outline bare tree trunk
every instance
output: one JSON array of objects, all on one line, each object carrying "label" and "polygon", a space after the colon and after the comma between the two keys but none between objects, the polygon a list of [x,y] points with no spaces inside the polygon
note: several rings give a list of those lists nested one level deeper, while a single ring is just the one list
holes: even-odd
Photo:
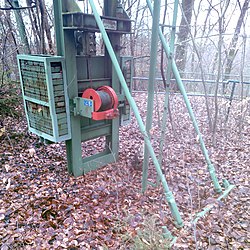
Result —
[{"label": "bare tree trunk", "polygon": [[212,134],[213,132],[212,141],[214,147],[216,143],[216,135],[218,119],[219,108],[218,105],[218,96],[219,84],[221,76],[222,62],[222,53],[223,37],[224,31],[225,33],[224,22],[223,24],[226,15],[226,11],[227,11],[229,6],[230,0],[228,0],[224,2],[224,4],[221,10],[221,14],[218,12],[219,21],[218,19],[219,28],[219,32],[218,51],[218,61],[217,76],[215,89],[214,102],[214,114],[213,127]]},{"label": "bare tree trunk", "polygon": [[[6,17],[5,21],[7,24],[9,31],[10,34],[16,49],[17,54],[19,54],[19,50],[15,35],[14,31],[13,30],[13,26],[11,20],[11,16],[9,11],[6,12]],[[8,2],[9,1],[5,0],[5,6],[8,6]]]},{"label": "bare tree trunk", "polygon": [[[244,74],[243,76],[245,66],[246,52],[246,38],[247,38],[246,34],[244,34],[243,43],[242,53],[241,64],[240,80],[241,84],[241,113],[239,121],[239,136],[242,137],[242,132],[244,125],[245,118],[249,110],[249,106],[250,102],[246,98],[244,102]],[[248,97],[248,90],[245,97]],[[244,110],[244,105],[246,106]]]},{"label": "bare tree trunk", "polygon": [[[241,12],[237,23],[236,26],[232,40],[227,51],[227,57],[225,70],[224,75],[224,79],[226,80],[230,78],[230,75],[235,57],[236,56],[238,51],[236,47],[237,47],[237,43],[238,41],[241,28],[244,21],[245,16],[248,9],[249,4],[250,0],[245,0],[242,8],[241,8],[239,0],[237,0],[238,3],[240,7]],[[224,87],[223,85],[223,91],[224,89],[225,85]]]},{"label": "bare tree trunk", "polygon": [[15,45],[17,54],[19,54],[19,51],[15,35],[13,31],[13,28],[11,23],[10,18],[7,18],[7,21],[6,19],[8,27],[12,38],[13,42]]},{"label": "bare tree trunk", "polygon": [[[130,36],[130,50],[131,56],[133,56],[134,58],[135,54],[135,45],[136,33],[137,23],[139,12],[140,0],[138,0],[137,7],[137,9],[135,19],[134,28],[133,32]],[[130,13],[129,13],[131,16],[131,10],[129,7]]]},{"label": "bare tree trunk", "polygon": [[5,34],[4,38],[2,35],[1,40],[1,44],[2,46],[0,56],[1,54],[1,65],[2,67],[0,71],[1,73],[1,77],[0,90],[1,90],[4,84],[4,80],[6,63],[6,59],[5,55],[6,47],[7,37],[8,35],[5,27],[4,22],[2,19],[2,15],[0,15],[0,25],[1,23],[0,29],[2,34]]},{"label": "bare tree trunk", "polygon": [[187,56],[187,40],[189,36],[189,27],[191,23],[194,0],[182,0],[182,11],[183,9],[182,17],[178,34],[178,38],[177,42],[175,60],[178,68],[181,73],[185,71],[186,60]]},{"label": "bare tree trunk", "polygon": [[43,32],[45,32],[48,43],[49,51],[50,54],[54,54],[53,47],[52,37],[51,35],[50,26],[48,20],[48,15],[46,9],[45,3],[44,0],[39,0],[39,4],[41,15],[41,24],[43,27]]},{"label": "bare tree trunk", "polygon": [[[24,46],[25,52],[29,54],[31,53],[31,52],[27,36],[23,19],[20,10],[16,9],[14,13],[15,13],[16,20],[19,32],[20,37],[22,42]],[[17,8],[19,7],[19,3],[18,0],[10,0],[9,3],[13,6],[11,7]]]},{"label": "bare tree trunk", "polygon": [[[194,50],[197,56],[198,60],[198,66],[200,69],[201,74],[201,78],[204,90],[205,98],[205,102],[207,113],[208,120],[209,126],[210,131],[212,131],[212,119],[210,110],[210,106],[209,103],[207,90],[205,80],[204,70],[202,58],[197,46],[195,42],[195,40],[191,32],[190,25],[187,25],[186,27],[191,38]],[[185,14],[183,9],[182,11],[182,16],[185,21]],[[188,19],[187,22],[188,24]]]},{"label": "bare tree trunk", "polygon": [[223,43],[222,36],[222,18],[224,17],[220,17],[219,24],[219,33],[218,50],[218,64],[216,84],[215,89],[214,106],[215,113],[214,116],[213,127],[212,134],[213,132],[212,141],[214,147],[216,143],[216,134],[218,115],[218,95],[219,83],[221,75],[221,59],[222,41]]},{"label": "bare tree trunk", "polygon": [[[197,6],[197,10],[196,12],[195,7],[193,11],[194,19],[194,25],[193,23],[194,28],[193,37],[196,38],[198,33],[199,25],[197,25],[198,21],[198,17],[201,11],[202,3],[202,2],[201,0]],[[195,53],[192,53],[191,56],[191,67],[192,77],[195,77],[196,73],[197,67],[195,67]]]},{"label": "bare tree trunk", "polygon": [[[146,11],[146,7],[140,8],[141,4],[141,2],[140,0],[136,1],[138,2],[134,1],[130,3],[129,4],[128,10],[131,11],[132,6],[136,3],[136,9],[135,16],[134,20],[135,20],[132,33],[130,36],[130,52],[132,57],[137,57],[137,42],[140,30],[139,32],[139,30],[142,25],[144,18],[144,12]],[[136,60],[134,60],[134,70],[133,68],[134,76],[138,75],[137,74],[137,69],[136,71],[137,65]],[[135,82],[134,88],[137,89],[138,89],[138,85],[137,87]],[[139,12],[143,11],[142,12],[142,13]],[[131,14],[130,12],[129,14]]]},{"label": "bare tree trunk", "polygon": [[45,31],[44,27],[45,29],[44,20],[45,20],[44,16],[45,16],[42,0],[37,0],[37,2],[39,6],[41,16],[40,31],[41,47],[42,53],[45,54],[46,54],[46,50],[45,37]]},{"label": "bare tree trunk", "polygon": [[[35,41],[36,53],[41,53],[40,36],[39,27],[36,14],[35,13],[33,8],[29,8],[31,9],[28,9],[29,16],[32,29]],[[32,4],[32,0],[26,0],[27,6],[31,6]]]}]

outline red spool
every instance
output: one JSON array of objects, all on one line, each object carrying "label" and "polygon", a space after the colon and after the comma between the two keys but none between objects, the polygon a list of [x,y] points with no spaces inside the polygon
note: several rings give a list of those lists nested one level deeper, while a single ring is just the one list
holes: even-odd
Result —
[{"label": "red spool", "polygon": [[100,108],[102,104],[102,101],[100,96],[96,90],[90,88],[88,89],[87,89],[83,92],[82,97],[83,98],[89,99],[94,101],[94,111],[98,111]]},{"label": "red spool", "polygon": [[82,97],[88,99],[93,100],[94,104],[94,112],[92,112],[92,119],[96,120],[113,119],[117,117],[119,115],[118,106],[119,103],[118,98],[115,92],[111,87],[107,86],[102,86],[97,89],[98,90],[91,89],[93,88],[87,89],[83,92]]}]

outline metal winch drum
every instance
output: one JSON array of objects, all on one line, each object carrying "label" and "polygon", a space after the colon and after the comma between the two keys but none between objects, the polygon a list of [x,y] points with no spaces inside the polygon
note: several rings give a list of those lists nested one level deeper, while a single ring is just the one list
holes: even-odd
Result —
[{"label": "metal winch drum", "polygon": [[83,92],[82,97],[83,98],[89,99],[93,101],[94,103],[94,112],[92,112],[92,119],[95,120],[99,120],[112,119],[116,118],[119,114],[118,105],[118,98],[115,92],[111,87],[107,86],[101,86],[96,90],[92,88],[87,89]]}]

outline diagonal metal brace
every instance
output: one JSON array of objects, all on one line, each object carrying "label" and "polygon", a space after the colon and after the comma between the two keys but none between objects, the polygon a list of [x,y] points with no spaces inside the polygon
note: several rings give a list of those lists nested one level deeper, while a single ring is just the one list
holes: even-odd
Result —
[{"label": "diagonal metal brace", "polygon": [[[215,173],[215,170],[212,164],[210,159],[203,139],[197,123],[196,118],[192,109],[191,104],[189,100],[183,83],[176,65],[175,61],[173,59],[171,60],[172,66],[172,70],[174,75],[176,79],[177,84],[181,93],[183,97],[191,119],[195,130],[199,138],[200,145],[207,164],[208,171],[210,174],[214,187],[214,188],[217,193],[221,193],[222,189]],[[164,50],[168,57],[172,56],[170,48],[164,36],[160,27],[159,28],[159,36],[163,46]],[[153,14],[153,9],[152,5],[149,0],[147,2],[148,6],[151,13],[152,16]]]},{"label": "diagonal metal brace", "polygon": [[[151,143],[144,124],[139,112],[139,110],[133,98],[127,85],[121,69],[114,52],[106,31],[99,14],[98,13],[93,0],[89,0],[91,7],[102,36],[104,42],[111,59],[114,69],[116,72],[127,99],[134,113],[138,123],[141,132],[143,136],[150,155],[156,169],[157,173],[160,177],[164,190],[167,194],[171,193],[165,177],[162,172],[161,168]],[[172,214],[178,226],[183,226],[183,222],[173,196],[169,195],[168,203]]]}]

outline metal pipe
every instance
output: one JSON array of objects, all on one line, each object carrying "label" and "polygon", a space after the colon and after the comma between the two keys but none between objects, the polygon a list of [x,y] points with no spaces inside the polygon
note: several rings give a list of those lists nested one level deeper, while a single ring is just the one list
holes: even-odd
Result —
[{"label": "metal pipe", "polygon": [[177,239],[177,237],[172,235],[170,231],[168,230],[166,226],[162,226],[163,234],[163,236],[164,238],[169,240],[170,242],[170,248],[176,243]]},{"label": "metal pipe", "polygon": [[54,23],[55,27],[56,41],[57,55],[60,56],[64,56],[65,54],[64,47],[65,49],[64,43],[63,30],[62,10],[62,2],[59,0],[53,0],[54,12]]},{"label": "metal pipe", "polygon": [[[163,114],[161,132],[161,136],[159,148],[160,148],[159,160],[159,164],[162,165],[163,153],[163,149],[165,141],[166,136],[167,122],[168,111],[169,105],[170,85],[172,68],[172,64],[174,48],[175,39],[176,25],[177,20],[178,6],[179,2],[180,1],[176,0],[174,4],[174,10],[172,23],[172,27],[170,41],[170,54],[168,57],[167,76],[167,85],[165,91],[165,96]],[[157,179],[157,184],[159,181],[159,176]],[[147,0],[148,4],[149,0]]]},{"label": "metal pipe", "polygon": [[137,106],[129,90],[118,62],[111,44],[104,26],[99,15],[97,11],[93,0],[89,0],[94,16],[98,26],[101,33],[107,50],[109,54],[114,67],[116,72],[119,79],[125,95],[134,113],[139,126],[141,132],[145,139],[147,148],[155,166],[157,172],[161,179],[162,184],[165,192],[166,198],[170,208],[172,214],[178,226],[183,226],[183,222],[182,220],[172,193],[169,188],[165,177],[163,174],[152,146],[141,117]]},{"label": "metal pipe", "polygon": [[[205,97],[205,95],[204,94],[200,94],[195,92],[191,92],[186,94],[189,96],[200,97]],[[147,91],[139,90],[132,90],[133,93],[144,93]],[[225,99],[229,99],[229,96],[222,95],[218,95],[219,98]],[[171,92],[169,93],[172,95],[182,95],[181,93]],[[212,94],[208,94],[207,97],[214,97],[214,95]],[[159,91],[161,92],[158,92],[158,94],[165,94],[165,90],[163,93],[163,91]],[[236,98],[234,98],[234,100],[239,100]]]},{"label": "metal pipe", "polygon": [[[155,82],[156,70],[157,56],[158,32],[157,30],[159,26],[160,12],[160,6],[161,1],[159,0],[154,0],[154,7],[153,18],[152,29],[151,42],[150,63],[149,79],[148,86],[148,94],[147,107],[146,126],[146,130],[148,135],[150,136],[150,131],[152,127],[153,114],[154,106],[154,90]],[[149,153],[147,147],[144,147],[143,173],[142,182],[142,190],[143,194],[146,190],[147,186],[148,175]]]},{"label": "metal pipe", "polygon": [[[203,81],[201,80],[200,80],[189,78],[191,79],[185,78],[181,78],[182,82],[192,82],[199,83]],[[224,83],[229,84],[231,82],[240,83],[248,85],[250,85],[250,82],[241,82],[237,80],[229,80]],[[138,76],[139,77],[133,77],[133,80],[147,80],[150,78],[146,77],[142,77]],[[205,83],[216,83],[216,81],[214,80],[205,80]],[[159,77],[154,78],[159,81],[163,81],[163,79]],[[221,83],[223,83],[223,81],[218,82]],[[173,80],[175,79],[170,79]]]},{"label": "metal pipe", "polygon": [[[191,118],[193,125],[198,136],[202,151],[204,156],[207,163],[208,172],[209,172],[211,178],[216,192],[221,193],[222,191],[220,184],[215,173],[215,169],[210,159],[204,142],[197,123],[196,119],[189,100],[184,86],[181,79],[180,75],[175,62],[176,61],[172,60],[172,67],[173,73],[176,79],[179,89],[182,94],[188,110],[190,118]],[[164,49],[168,56],[171,56],[171,52],[169,47],[165,39],[160,27],[158,28],[159,32],[159,35]],[[148,4],[151,14],[153,14],[153,10],[152,5],[150,2]]]},{"label": "metal pipe", "polygon": [[[200,218],[205,216],[210,210],[214,208],[215,204],[211,204],[205,208],[200,212],[196,214],[195,218],[192,222],[193,224],[197,223]],[[217,199],[217,201],[219,201],[226,197],[235,186],[236,185],[229,185],[225,191],[224,191],[222,195],[220,195]]]}]

